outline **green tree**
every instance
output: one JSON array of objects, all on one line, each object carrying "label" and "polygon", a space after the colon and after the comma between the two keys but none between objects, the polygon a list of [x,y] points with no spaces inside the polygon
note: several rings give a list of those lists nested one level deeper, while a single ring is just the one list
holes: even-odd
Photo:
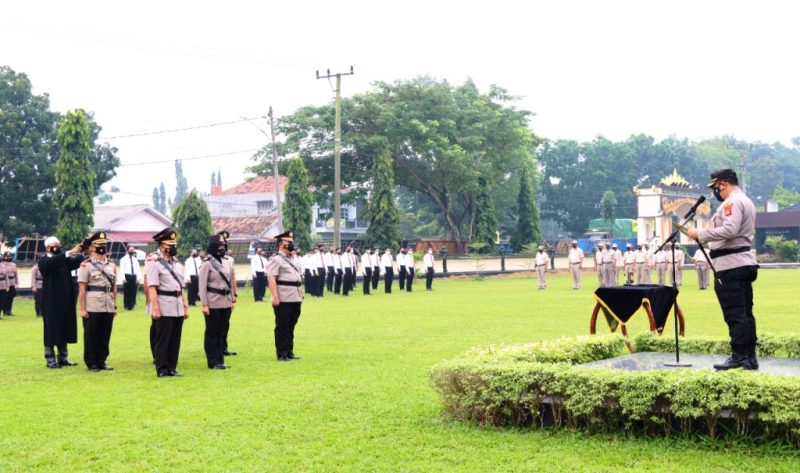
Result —
[{"label": "green tree", "polygon": [[188,184],[182,170],[182,164],[179,160],[175,160],[176,186],[176,190],[175,197],[170,203],[170,207],[173,209],[179,205],[182,201],[188,189]]},{"label": "green tree", "polygon": [[79,109],[67,113],[57,132],[60,155],[55,167],[56,192],[54,198],[58,212],[56,235],[66,245],[83,240],[88,234],[93,225],[94,171],[90,159],[91,150],[89,125],[85,113]]},{"label": "green tree", "polygon": [[158,211],[160,212],[160,207],[159,192],[158,187],[154,187],[153,190],[152,196],[152,200],[153,208]]},{"label": "green tree", "polygon": [[603,195],[600,203],[601,209],[601,214],[602,218],[608,222],[613,226],[614,221],[616,217],[616,212],[617,200],[615,194],[612,190],[607,190]]},{"label": "green tree", "polygon": [[391,154],[386,149],[375,156],[373,185],[368,210],[369,226],[367,232],[367,244],[383,247],[397,247],[400,240],[400,235],[398,231],[399,213],[393,194],[394,186],[394,177]]},{"label": "green tree", "polygon": [[517,212],[518,217],[517,226],[510,240],[510,243],[514,252],[521,252],[527,245],[541,240],[541,234],[539,224],[539,213],[534,201],[534,197],[531,176],[531,172],[528,166],[523,166],[520,175],[520,180],[517,204],[518,207]]},{"label": "green tree", "polygon": [[312,198],[309,188],[309,183],[307,171],[302,160],[298,158],[289,159],[287,174],[287,184],[285,190],[285,197],[282,207],[283,224],[285,229],[293,232],[295,245],[306,252],[311,246]]},{"label": "green tree", "polygon": [[167,199],[165,187],[164,183],[162,182],[159,189],[159,205],[157,209],[161,214],[167,215]]},{"label": "green tree", "polygon": [[781,186],[777,186],[770,200],[776,203],[780,209],[783,209],[800,203],[800,193],[792,189],[788,189]]},{"label": "green tree", "polygon": [[199,195],[194,188],[187,194],[185,194],[180,204],[173,208],[173,221],[178,234],[178,253],[184,256],[188,255],[192,248],[198,245],[205,247],[208,241],[208,237],[212,234],[212,219],[206,203]]},{"label": "green tree", "polygon": [[[476,200],[473,239],[470,246],[473,250],[483,254],[490,253],[496,246],[496,233],[498,230],[498,223],[493,199],[492,198],[491,191],[485,178],[481,176],[477,179],[479,188]],[[480,247],[476,246],[478,242],[484,245]]]}]

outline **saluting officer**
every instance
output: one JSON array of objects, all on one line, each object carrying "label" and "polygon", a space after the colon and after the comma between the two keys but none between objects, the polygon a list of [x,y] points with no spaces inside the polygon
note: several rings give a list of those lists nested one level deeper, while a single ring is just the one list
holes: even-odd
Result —
[{"label": "saluting officer", "polygon": [[278,251],[269,261],[267,271],[271,296],[271,300],[275,317],[275,327],[274,332],[276,353],[279,361],[288,361],[301,359],[293,353],[294,341],[294,329],[300,316],[303,294],[301,289],[303,277],[301,269],[297,262],[291,259],[290,254],[294,249],[293,232],[288,231],[276,236]]},{"label": "saluting officer", "polygon": [[183,320],[189,317],[188,303],[184,289],[184,269],[177,259],[177,234],[172,228],[166,228],[152,237],[159,245],[158,253],[148,259],[146,274],[147,289],[149,294],[147,312],[153,318],[152,345],[158,377],[184,376],[176,371],[180,349]]},{"label": "saluting officer", "polygon": [[106,256],[107,250],[107,242],[105,233],[101,231],[94,234],[88,239],[91,244],[92,253],[90,257],[82,262],[78,270],[80,316],[81,316],[84,330],[84,361],[89,371],[114,370],[106,362],[109,352],[109,343],[113,325],[113,321],[117,311],[116,302],[117,295],[116,278],[116,265]]},{"label": "saluting officer", "polygon": [[16,264],[12,260],[13,258],[10,252],[3,253],[3,259],[0,263],[0,292],[2,292],[0,308],[5,316],[13,316],[12,310],[13,302],[16,295],[16,289],[19,279],[18,272]]},{"label": "saluting officer", "polygon": [[729,329],[732,354],[724,363],[713,365],[717,370],[725,370],[735,368],[758,369],[756,354],[756,323],[753,313],[753,294],[752,283],[757,279],[758,265],[751,248],[755,225],[756,209],[752,202],[738,186],[738,175],[731,169],[722,169],[713,173],[708,187],[712,189],[716,199],[722,203],[711,220],[711,228],[703,229],[691,228],[687,235],[700,243],[709,242],[711,258],[716,270],[715,281],[715,291]]},{"label": "saluting officer", "polygon": [[236,291],[236,283],[234,267],[225,255],[227,250],[227,238],[223,235],[209,236],[207,252],[209,256],[199,269],[198,290],[205,322],[204,349],[206,354],[208,367],[212,369],[226,369],[230,367],[223,362],[226,350],[226,338],[231,316],[237,296]]},{"label": "saluting officer", "polygon": [[31,289],[34,296],[35,309],[35,313],[37,317],[42,317],[42,297],[43,277],[40,271],[37,263],[32,266],[31,271]]}]

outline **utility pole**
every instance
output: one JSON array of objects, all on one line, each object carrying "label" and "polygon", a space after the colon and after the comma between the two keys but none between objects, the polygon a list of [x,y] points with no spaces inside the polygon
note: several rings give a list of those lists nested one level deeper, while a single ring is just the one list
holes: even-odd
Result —
[{"label": "utility pole", "polygon": [[316,79],[329,79],[332,77],[336,77],[335,118],[334,163],[334,225],[333,244],[334,248],[341,248],[340,229],[341,207],[341,161],[340,157],[341,145],[341,77],[344,75],[354,75],[353,65],[348,73],[337,73],[332,75],[329,68],[326,75],[320,77],[319,70],[316,71]]},{"label": "utility pole", "polygon": [[280,178],[278,168],[277,153],[274,128],[274,120],[272,107],[270,105],[269,110],[269,115],[272,148],[273,160],[273,172],[275,191],[275,205],[276,211],[278,232],[283,233],[283,228],[280,192]]}]

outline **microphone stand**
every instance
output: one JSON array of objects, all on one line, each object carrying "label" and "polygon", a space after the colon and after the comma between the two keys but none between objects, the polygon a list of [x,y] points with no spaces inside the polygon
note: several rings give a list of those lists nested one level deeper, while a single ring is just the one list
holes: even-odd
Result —
[{"label": "microphone stand", "polygon": [[689,222],[694,215],[694,212],[685,216],[685,221],[679,225],[665,241],[655,252],[661,251],[667,244],[671,245],[672,284],[672,307],[674,319],[675,353],[675,362],[665,362],[663,366],[672,367],[691,367],[693,364],[680,361],[679,337],[679,325],[677,307],[677,302],[678,290],[676,276],[675,241],[679,232],[684,229],[687,222]]}]

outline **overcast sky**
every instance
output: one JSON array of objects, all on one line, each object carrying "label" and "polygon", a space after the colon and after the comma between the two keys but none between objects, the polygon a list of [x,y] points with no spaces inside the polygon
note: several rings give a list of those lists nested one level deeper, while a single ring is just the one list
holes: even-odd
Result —
[{"label": "overcast sky", "polygon": [[224,122],[265,115],[270,104],[278,117],[305,105],[330,103],[333,95],[329,81],[315,79],[315,70],[347,71],[352,64],[356,75],[342,79],[343,96],[366,91],[375,80],[390,81],[428,75],[458,84],[471,77],[484,92],[494,83],[523,98],[517,106],[534,112],[532,131],[545,138],[590,140],[599,134],[618,141],[639,132],[661,139],[671,135],[695,140],[727,133],[749,141],[788,142],[800,133],[800,106],[797,25],[800,3],[793,1],[505,1],[307,1],[267,2],[144,1],[128,2],[92,1],[32,1],[4,3],[0,20],[0,63],[29,75],[36,94],[49,93],[52,109],[62,112],[79,107],[93,112],[109,142],[118,147],[122,165],[112,183],[122,190],[113,203],[149,203],[153,187],[164,181],[169,195],[175,194],[174,159],[183,159],[189,185],[207,193],[212,171],[222,167],[224,189],[241,182],[253,152],[267,140],[253,125],[269,131],[266,119],[187,131],[124,138],[119,136]]}]

